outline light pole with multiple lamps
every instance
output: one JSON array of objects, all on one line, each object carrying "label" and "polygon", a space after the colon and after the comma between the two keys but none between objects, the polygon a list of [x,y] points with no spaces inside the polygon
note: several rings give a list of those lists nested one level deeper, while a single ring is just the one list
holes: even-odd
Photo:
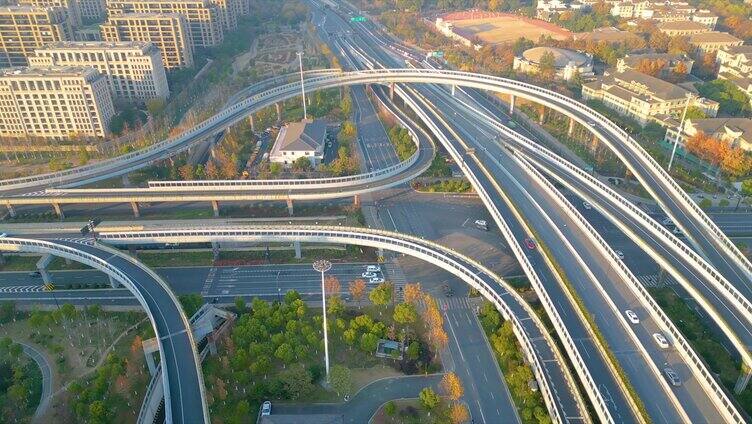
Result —
[{"label": "light pole with multiple lamps", "polygon": [[684,123],[688,109],[693,98],[692,93],[687,93],[687,101],[684,108],[679,125],[677,129],[677,133],[672,150],[669,163],[666,170],[670,171],[672,167],[681,135],[683,128]]},{"label": "light pole with multiple lamps", "polygon": [[330,261],[321,259],[323,260],[318,260],[313,263],[313,269],[321,273],[322,308],[324,337],[325,363],[326,377],[326,382],[329,383],[329,370],[330,372],[328,349],[328,335],[327,322],[326,303],[325,280],[325,272],[331,269],[332,265]]},{"label": "light pole with multiple lamps", "polygon": [[301,87],[303,104],[304,120],[307,120],[307,113],[306,102],[305,93],[304,82],[303,73],[302,56],[303,52],[297,52],[296,54],[297,54],[299,59],[300,75]]}]

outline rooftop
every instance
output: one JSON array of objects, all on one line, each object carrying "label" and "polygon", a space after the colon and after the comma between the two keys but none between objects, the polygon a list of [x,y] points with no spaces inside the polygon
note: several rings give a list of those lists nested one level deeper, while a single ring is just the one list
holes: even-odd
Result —
[{"label": "rooftop", "polygon": [[690,61],[691,59],[687,56],[683,54],[677,55],[666,53],[645,53],[641,54],[627,54],[623,59],[624,63],[631,67],[637,66],[641,61],[645,60],[656,61],[661,60],[666,62],[670,62],[679,60],[684,61]]},{"label": "rooftop", "polygon": [[741,42],[743,41],[726,32],[710,31],[712,32],[707,32],[689,35],[689,42],[694,44],[705,43],[721,43],[726,42],[730,43]]},{"label": "rooftop", "polygon": [[558,68],[563,68],[573,61],[576,66],[583,66],[590,61],[590,58],[584,54],[571,50],[561,48],[547,47],[534,47],[523,52],[522,56],[527,60],[534,63],[540,63],[543,56],[547,53],[553,54],[555,65]]},{"label": "rooftop", "polygon": [[721,133],[733,132],[745,139],[748,140],[752,139],[752,120],[745,118],[710,118],[706,119],[698,119],[688,120],[687,127],[692,127],[697,131],[701,131],[706,134],[711,135]]},{"label": "rooftop", "polygon": [[289,123],[282,128],[279,133],[273,149],[275,153],[279,151],[322,151],[325,140],[326,132],[326,123],[322,120],[313,120],[309,119],[298,122]]},{"label": "rooftop", "polygon": [[114,49],[139,49],[145,52],[154,47],[151,42],[141,41],[124,41],[120,42],[102,41],[59,41],[43,45],[38,50],[71,49],[80,50],[91,50]]},{"label": "rooftop", "polygon": [[679,86],[649,75],[630,70],[626,70],[623,72],[613,72],[608,74],[606,81],[610,78],[615,81],[621,81],[620,86],[629,85],[638,85],[643,87],[651,95],[660,99],[665,100],[681,99],[686,98],[689,91]]},{"label": "rooftop", "polygon": [[22,77],[50,77],[54,76],[61,77],[71,76],[82,77],[86,77],[92,75],[99,75],[97,71],[91,67],[67,66],[51,66],[52,67],[29,68],[31,67],[10,68],[3,70],[1,75],[5,78]]},{"label": "rooftop", "polygon": [[669,22],[662,22],[657,25],[658,30],[689,30],[708,31],[707,26],[695,21],[671,21]]}]

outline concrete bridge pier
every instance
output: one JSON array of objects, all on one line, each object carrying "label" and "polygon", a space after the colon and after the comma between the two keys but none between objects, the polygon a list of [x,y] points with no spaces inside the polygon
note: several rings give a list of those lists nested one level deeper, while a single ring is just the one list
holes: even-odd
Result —
[{"label": "concrete bridge pier", "polygon": [[734,388],[734,393],[739,394],[744,391],[749,383],[752,376],[752,370],[743,365],[743,367]]},{"label": "concrete bridge pier", "polygon": [[385,257],[384,256],[384,249],[382,248],[378,248],[377,251],[377,256],[381,258]]},{"label": "concrete bridge pier", "polygon": [[15,218],[17,215],[16,211],[13,205],[11,204],[6,204],[6,206],[8,213],[11,218]]},{"label": "concrete bridge pier", "polygon": [[123,187],[131,187],[131,184],[129,179],[128,174],[123,174],[121,178],[122,183]]},{"label": "concrete bridge pier", "polygon": [[537,122],[541,125],[543,125],[545,121],[545,106],[543,106],[541,105],[539,109],[539,122]]},{"label": "concrete bridge pier", "polygon": [[211,244],[212,248],[213,260],[217,260],[219,257],[220,250],[220,246],[218,242],[214,241],[212,241]]},{"label": "concrete bridge pier", "polygon": [[122,286],[121,283],[120,283],[111,276],[107,276],[109,277],[109,282],[111,287],[117,289],[115,288],[119,288]]},{"label": "concrete bridge pier", "polygon": [[139,207],[138,202],[130,202],[134,215],[135,218],[140,218],[140,211]]},{"label": "concrete bridge pier", "polygon": [[277,102],[275,104],[277,116],[277,120],[278,122],[282,122],[282,116],[281,103]]},{"label": "concrete bridge pier", "polygon": [[255,127],[254,118],[252,114],[248,116],[248,120],[250,125],[251,130],[254,132],[255,132]]},{"label": "concrete bridge pier", "polygon": [[52,206],[55,212],[58,216],[60,220],[64,220],[65,218],[63,210],[60,204],[56,203],[53,203]]},{"label": "concrete bridge pier", "polygon": [[156,364],[154,356],[154,353],[159,350],[158,342],[156,338],[152,338],[143,341],[142,346],[150,375],[154,376],[156,372]]},{"label": "concrete bridge pier", "polygon": [[569,119],[568,136],[570,136],[571,137],[574,131],[575,125],[575,121],[574,119],[570,117]]},{"label": "concrete bridge pier", "polygon": [[456,85],[452,84],[454,85],[451,85],[451,95],[454,96],[456,95]]},{"label": "concrete bridge pier", "polygon": [[509,110],[509,114],[512,115],[513,115],[515,106],[516,96],[514,95],[510,95]]},{"label": "concrete bridge pier", "polygon": [[357,194],[353,197],[353,205],[357,207],[358,207],[361,205],[361,201],[360,196],[361,195]]},{"label": "concrete bridge pier", "polygon": [[294,210],[293,204],[293,200],[291,199],[289,199],[286,201],[288,210],[289,216],[293,216]]},{"label": "concrete bridge pier", "polygon": [[211,203],[213,210],[214,216],[215,218],[220,216],[220,209],[219,202],[214,200],[212,200]]},{"label": "concrete bridge pier", "polygon": [[300,241],[294,241],[293,244],[294,244],[295,254],[295,258],[298,259],[302,258],[302,250]]},{"label": "concrete bridge pier", "polygon": [[6,261],[2,252],[0,252],[0,265],[4,265],[6,262]]},{"label": "concrete bridge pier", "polygon": [[394,101],[395,84],[393,81],[389,86],[389,92],[390,100]]},{"label": "concrete bridge pier", "polygon": [[41,276],[45,285],[52,284],[52,280],[47,268],[52,261],[54,257],[50,254],[46,254],[39,259],[36,264],[37,269]]}]

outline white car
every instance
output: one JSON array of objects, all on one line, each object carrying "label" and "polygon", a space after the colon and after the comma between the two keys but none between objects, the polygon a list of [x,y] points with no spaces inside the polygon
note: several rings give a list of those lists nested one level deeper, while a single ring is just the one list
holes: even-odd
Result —
[{"label": "white car", "polygon": [[615,253],[621,261],[622,260],[624,259],[624,253],[620,250],[616,250]]},{"label": "white car", "polygon": [[626,309],[625,314],[630,322],[633,324],[639,324],[640,322],[639,318],[635,312],[631,310],[627,310]]},{"label": "white car", "polygon": [[366,268],[366,272],[375,273],[381,272],[381,269],[379,265],[368,265]]},{"label": "white car", "polygon": [[8,236],[8,234],[4,232],[2,233],[0,233],[0,238],[3,238]]},{"label": "white car", "polygon": [[653,337],[656,343],[660,348],[665,349],[669,348],[669,343],[666,337],[660,333],[655,333],[654,332]]},{"label": "white car", "polygon": [[377,274],[373,272],[365,272],[361,274],[362,276],[362,278],[368,278],[368,279],[372,278],[377,277]]},{"label": "white car", "polygon": [[271,402],[269,401],[264,401],[262,405],[261,415],[264,416],[270,416],[271,414]]},{"label": "white car", "polygon": [[591,210],[592,209],[592,205],[589,202],[585,201],[583,203],[583,208],[587,210]]},{"label": "white car", "polygon": [[374,284],[379,284],[384,283],[385,280],[383,278],[376,276],[377,277],[372,277],[369,281],[369,283]]}]

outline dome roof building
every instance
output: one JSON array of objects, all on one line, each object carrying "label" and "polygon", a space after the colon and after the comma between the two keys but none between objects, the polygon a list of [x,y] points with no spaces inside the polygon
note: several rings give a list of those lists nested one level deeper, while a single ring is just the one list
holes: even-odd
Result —
[{"label": "dome roof building", "polygon": [[569,80],[578,74],[586,77],[593,76],[593,62],[592,55],[562,48],[548,47],[535,47],[525,51],[514,59],[514,69],[522,72],[533,73],[539,73],[541,64],[551,59],[557,78]]}]

